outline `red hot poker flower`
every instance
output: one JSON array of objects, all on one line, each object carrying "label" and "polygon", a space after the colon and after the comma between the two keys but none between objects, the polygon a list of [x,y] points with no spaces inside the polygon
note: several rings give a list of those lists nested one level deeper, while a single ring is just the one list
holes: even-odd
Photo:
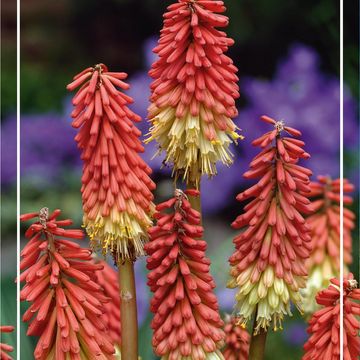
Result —
[{"label": "red hot poker flower", "polygon": [[[11,346],[5,343],[0,342],[0,358],[3,360],[12,360],[12,357],[11,357],[6,353],[11,352],[14,350],[13,346]],[[5,333],[9,333],[14,331],[14,327],[12,326],[0,326],[0,334]]]},{"label": "red hot poker flower", "polygon": [[[156,215],[157,225],[149,229],[150,242],[144,247],[148,255],[147,266],[150,271],[148,278],[148,284],[154,295],[151,301],[151,310],[155,315],[152,322],[153,333],[153,345],[155,353],[163,359],[172,360],[190,359],[197,360],[224,359],[219,349],[223,345],[224,333],[222,329],[223,323],[220,317],[217,299],[213,292],[215,285],[214,281],[209,272],[210,260],[205,256],[206,242],[200,239],[204,231],[200,223],[200,214],[191,207],[186,195],[180,190],[176,190],[175,196],[169,200],[158,205]],[[189,190],[191,194],[195,194],[195,190]],[[168,209],[171,213],[164,213]]]},{"label": "red hot poker flower", "polygon": [[120,308],[120,304],[119,285],[117,277],[117,272],[103,260],[97,260],[96,263],[101,265],[104,268],[96,271],[97,283],[103,288],[105,296],[106,296],[111,300],[104,304],[105,313],[103,314],[104,322],[106,323],[109,330],[108,333],[110,337],[112,342],[117,345],[120,345],[121,341],[121,325]]},{"label": "red hot poker flower", "polygon": [[[311,336],[304,346],[305,354],[301,360],[320,360],[324,359],[331,360],[339,360],[340,348],[340,281],[337,279],[331,279],[329,287],[327,289],[320,291],[316,297],[316,301],[322,308],[314,313],[309,322],[308,332]],[[344,315],[343,332],[344,340],[344,360],[355,360],[359,359],[360,353],[360,340],[359,335],[360,327],[360,323],[357,318],[360,314],[360,305],[358,302],[360,299],[360,291],[357,287],[357,282],[351,273],[343,280],[344,294],[343,293],[344,308]]]},{"label": "red hot poker flower", "polygon": [[224,349],[223,348],[223,353],[225,360],[249,360],[249,352],[250,336],[247,330],[237,325],[238,321],[235,317],[227,316],[225,320],[225,325],[224,330],[226,335],[225,340],[226,345]]},{"label": "red hot poker flower", "polygon": [[115,252],[119,258],[133,258],[143,254],[143,244],[147,239],[147,227],[151,225],[149,215],[153,209],[151,190],[155,189],[155,185],[149,177],[151,169],[141,158],[138,153],[145,151],[138,136],[142,135],[133,122],[138,122],[142,119],[127,107],[133,100],[118,89],[128,89],[129,85],[122,81],[127,77],[127,73],[117,72],[109,72],[105,64],[98,64],[92,68],[88,68],[74,77],[74,81],[66,87],[71,91],[81,86],[73,100],[74,109],[71,115],[74,119],[71,126],[80,129],[75,139],[82,152],[81,157],[84,163],[81,189],[82,193],[85,228],[94,246],[101,245],[104,253],[108,251]]},{"label": "red hot poker flower", "polygon": [[[311,171],[297,164],[300,159],[308,159],[310,155],[303,150],[303,141],[293,138],[302,135],[299,131],[289,127],[266,116],[262,116],[261,120],[273,125],[275,128],[252,142],[254,146],[259,146],[263,149],[253,160],[250,164],[250,170],[243,175],[248,179],[255,179],[260,178],[257,183],[237,196],[238,202],[253,198],[244,208],[244,213],[233,222],[232,226],[237,229],[243,229],[242,233],[235,237],[234,241],[236,250],[230,258],[232,278],[227,286],[238,289],[236,296],[236,308],[240,324],[245,326],[257,307],[255,334],[262,328],[266,330],[272,320],[275,331],[285,315],[291,315],[290,306],[290,300],[301,310],[302,299],[298,289],[305,288],[307,271],[304,264],[309,255],[311,248],[311,238],[309,234],[309,228],[306,224],[302,214],[311,212],[310,201],[307,196],[310,190],[309,186]],[[282,136],[286,132],[294,137]]]},{"label": "red hot poker flower", "polygon": [[109,301],[96,281],[95,271],[102,269],[102,265],[94,264],[91,255],[91,250],[81,247],[70,239],[83,239],[83,232],[79,230],[62,228],[72,224],[72,220],[58,220],[61,210],[56,210],[49,216],[47,208],[42,208],[40,212],[22,215],[20,220],[25,221],[38,216],[38,220],[29,227],[25,234],[29,241],[21,252],[22,259],[20,265],[21,274],[20,281],[26,283],[20,293],[20,300],[31,302],[30,306],[23,316],[23,321],[30,322],[27,335],[40,336],[33,357],[37,360],[54,359],[58,360],[113,359],[115,350],[108,338],[106,326],[102,318],[104,310],[103,304]]},{"label": "red hot poker flower", "polygon": [[236,75],[237,69],[230,58],[225,54],[234,41],[228,38],[225,32],[215,29],[227,27],[229,18],[221,14],[226,10],[223,1],[186,0],[178,0],[178,2],[169,6],[164,16],[164,24],[158,45],[153,51],[160,57],[153,65],[149,73],[154,80],[151,86],[151,103],[148,116],[152,124],[148,141],[156,140],[159,145],[159,152],[166,151],[165,162],[173,163],[175,176],[182,175],[186,180],[199,184],[201,174],[216,175],[216,162],[221,161],[227,165],[231,165],[233,156],[229,149],[229,145],[241,137],[236,132],[236,127],[232,120],[237,114],[235,99],[239,97],[238,77]]},{"label": "red hot poker flower", "polygon": [[[308,196],[313,198],[312,206],[316,212],[307,218],[307,222],[311,229],[312,245],[313,249],[311,255],[306,264],[309,271],[309,275],[306,288],[303,292],[305,300],[304,309],[307,313],[313,313],[316,308],[315,297],[318,291],[328,286],[331,278],[339,277],[340,271],[340,179],[333,180],[328,177],[322,176],[318,176],[318,182],[310,183],[311,191]],[[351,255],[352,243],[351,232],[354,228],[355,214],[350,210],[344,207],[344,261],[345,265],[351,264],[352,259]],[[344,193],[349,193],[353,191],[354,187],[348,180],[344,179]],[[354,200],[348,195],[344,195],[344,203],[349,205]],[[345,271],[348,271],[345,266]]]}]

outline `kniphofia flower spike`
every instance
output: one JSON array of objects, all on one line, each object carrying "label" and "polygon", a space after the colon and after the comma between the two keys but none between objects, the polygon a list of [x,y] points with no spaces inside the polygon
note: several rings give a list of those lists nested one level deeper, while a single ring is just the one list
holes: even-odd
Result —
[{"label": "kniphofia flower spike", "polygon": [[227,315],[225,319],[225,325],[224,329],[225,333],[225,342],[226,344],[223,350],[224,359],[228,360],[249,360],[249,352],[250,336],[246,329],[237,325],[238,320],[234,317]]},{"label": "kniphofia flower spike", "polygon": [[108,332],[112,342],[117,345],[120,345],[121,341],[121,327],[120,304],[119,285],[117,277],[118,277],[118,273],[109,265],[105,261],[101,260],[97,260],[96,263],[104,267],[96,272],[97,282],[103,289],[104,293],[110,300],[104,304],[105,314],[104,312],[103,317],[108,329]]},{"label": "kniphofia flower spike", "polygon": [[29,241],[21,252],[22,259],[20,265],[21,274],[20,281],[26,283],[20,293],[20,300],[31,302],[30,306],[23,316],[23,321],[30,322],[27,335],[40,336],[34,352],[34,359],[39,360],[48,360],[52,359],[61,360],[85,360],[112,359],[115,351],[113,344],[108,340],[106,324],[103,318],[104,304],[109,300],[104,294],[100,286],[96,282],[96,271],[102,269],[102,264],[94,264],[91,255],[91,251],[68,239],[83,239],[83,234],[82,230],[63,228],[72,224],[72,220],[57,220],[61,210],[55,210],[50,216],[46,207],[39,212],[21,215],[22,222],[37,217],[36,222],[29,227],[25,234]]},{"label": "kniphofia flower spike", "polygon": [[118,258],[128,258],[133,259],[143,254],[143,244],[147,239],[147,228],[152,224],[149,215],[153,209],[151,190],[155,189],[155,185],[149,177],[151,169],[141,158],[138,153],[145,151],[139,139],[141,133],[133,123],[141,121],[140,117],[131,111],[127,106],[134,101],[117,88],[128,90],[129,86],[123,80],[128,76],[124,72],[109,72],[105,64],[98,64],[92,68],[88,68],[74,77],[74,81],[67,86],[67,90],[73,90],[81,86],[73,100],[74,109],[71,115],[74,119],[71,126],[80,129],[75,139],[82,152],[81,157],[84,163],[82,181],[82,192],[84,216],[84,226],[94,246],[101,245],[104,253],[108,251],[115,253]]},{"label": "kniphofia flower spike", "polygon": [[173,164],[175,176],[182,175],[186,180],[198,185],[202,174],[216,175],[216,162],[220,161],[229,166],[232,162],[232,154],[228,148],[231,143],[241,137],[236,132],[236,127],[232,120],[237,114],[235,99],[239,97],[237,70],[232,61],[225,53],[234,41],[226,36],[225,32],[216,30],[228,26],[228,18],[222,14],[225,10],[224,3],[220,1],[188,0],[178,0],[178,2],[169,6],[164,16],[164,24],[158,45],[153,51],[160,57],[153,65],[149,73],[154,80],[151,86],[151,103],[148,116],[152,124],[148,141],[156,140],[159,146],[159,153],[166,151],[165,162]]},{"label": "kniphofia flower spike", "polygon": [[[333,278],[330,282],[328,288],[319,292],[316,298],[317,303],[322,307],[315,312],[309,322],[308,332],[311,336],[304,346],[305,354],[302,359],[305,360],[340,360],[340,280]],[[343,325],[344,349],[344,360],[358,360],[360,355],[360,340],[359,335],[360,327],[360,323],[357,317],[360,315],[360,291],[357,287],[357,282],[350,272],[343,281],[344,292],[343,297],[344,320]]]},{"label": "kniphofia flower spike", "polygon": [[[328,286],[331,278],[339,277],[340,271],[340,179],[333,180],[329,177],[319,176],[317,182],[310,182],[311,192],[309,195],[313,199],[312,206],[316,212],[307,218],[307,222],[311,229],[312,245],[313,249],[310,257],[306,263],[309,273],[306,287],[302,292],[304,296],[304,309],[306,313],[311,314],[317,309],[315,297],[318,292]],[[348,273],[347,265],[351,263],[352,240],[351,233],[355,226],[355,215],[350,209],[344,208],[344,225],[343,229],[344,247],[344,272]],[[344,193],[349,193],[353,191],[354,187],[348,180],[344,179]],[[350,205],[353,200],[349,195],[344,195],[344,205]]]},{"label": "kniphofia flower spike", "polygon": [[[297,164],[300,159],[308,159],[310,155],[303,150],[303,141],[293,138],[302,135],[298,130],[285,126],[282,121],[276,121],[266,116],[261,116],[262,120],[272,125],[275,128],[252,142],[254,146],[259,146],[263,149],[253,160],[250,164],[250,170],[243,175],[248,179],[259,179],[257,183],[237,196],[238,202],[254,198],[244,206],[244,213],[236,218],[232,225],[235,229],[243,229],[242,233],[234,238],[235,251],[230,258],[231,270],[231,279],[228,284],[229,287],[238,289],[236,296],[236,309],[240,324],[244,327],[257,308],[256,315],[256,325],[254,329],[256,335],[262,327],[266,331],[272,320],[274,331],[280,326],[284,315],[291,315],[290,306],[290,300],[301,310],[301,296],[298,290],[305,287],[307,272],[305,266],[305,260],[309,255],[311,247],[311,239],[309,231],[302,214],[311,212],[311,207],[307,195],[310,191],[309,182],[311,171]],[[283,136],[287,133],[292,136]]]},{"label": "kniphofia flower spike", "polygon": [[197,191],[191,189],[184,192],[176,190],[174,197],[167,201],[157,205],[155,216],[157,220],[157,225],[149,229],[150,237],[150,242],[145,245],[145,249],[149,256],[147,260],[147,266],[150,271],[148,278],[148,284],[154,295],[151,301],[151,310],[155,315],[151,325],[154,331],[153,336],[153,345],[155,353],[163,359],[170,360],[210,360],[223,359],[220,349],[224,341],[223,322],[220,317],[217,299],[213,292],[215,285],[214,281],[209,272],[210,260],[205,256],[206,242],[200,239],[204,231],[200,223],[200,213],[193,209],[185,194],[199,195]]},{"label": "kniphofia flower spike", "polygon": [[[3,360],[12,360],[12,358],[8,353],[13,351],[14,350],[13,346],[7,344],[2,342],[0,342],[0,358]],[[12,326],[0,326],[0,335],[3,333],[9,333],[14,331],[14,327]],[[3,341],[2,336],[1,337],[1,341]]]}]

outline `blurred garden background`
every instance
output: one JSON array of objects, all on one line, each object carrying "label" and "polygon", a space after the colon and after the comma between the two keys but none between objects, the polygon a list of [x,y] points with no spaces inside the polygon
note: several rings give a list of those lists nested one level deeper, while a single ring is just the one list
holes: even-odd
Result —
[{"label": "blurred garden background", "polygon": [[[231,222],[241,211],[241,205],[235,201],[235,195],[247,185],[242,176],[256,150],[251,148],[251,141],[266,129],[259,121],[259,116],[265,114],[285,121],[303,132],[303,138],[312,157],[307,164],[315,175],[339,176],[339,6],[338,1],[225,0],[230,23],[226,31],[236,41],[229,53],[239,69],[241,97],[238,103],[239,115],[235,122],[243,131],[245,138],[235,150],[236,160],[232,168],[221,168],[217,177],[211,180],[204,179],[202,185],[202,198],[204,214],[205,238],[209,242],[208,254],[212,261],[212,273],[217,281],[217,292],[223,313],[232,313],[233,292],[225,287],[227,279],[227,260],[233,249]],[[80,188],[81,161],[73,138],[75,133],[70,124],[71,99],[65,88],[74,74],[86,67],[101,62],[107,64],[112,71],[128,71],[131,88],[128,92],[136,101],[131,108],[145,119],[139,126],[145,135],[149,127],[146,121],[150,79],[147,72],[154,59],[152,52],[162,25],[162,14],[172,1],[156,0],[76,0],[35,0],[21,2],[21,212],[36,211],[42,207],[61,208],[65,217],[71,217],[79,227],[82,219]],[[15,284],[16,264],[16,126],[15,8],[11,0],[3,0],[2,5],[3,28],[2,75],[2,143],[1,166],[2,205],[1,324],[16,324]],[[356,186],[353,209],[358,214],[359,165],[358,74],[358,1],[345,1],[344,42],[345,87],[344,116],[345,174]],[[294,318],[286,319],[283,332],[269,334],[266,359],[274,358],[288,360],[290,352],[292,360],[300,359],[306,336],[304,320],[295,312]],[[139,294],[140,352],[144,360],[152,360],[149,302],[144,259],[137,261],[137,289]],[[153,177],[157,183],[156,200],[160,201],[168,197],[173,189],[169,169],[161,169],[162,158],[151,159],[156,147],[149,143],[143,156],[154,170]],[[22,336],[21,359],[32,359],[34,339]],[[351,269],[358,279],[359,236],[357,228],[353,236],[354,262]],[[9,336],[10,341],[15,345],[15,336]]]}]

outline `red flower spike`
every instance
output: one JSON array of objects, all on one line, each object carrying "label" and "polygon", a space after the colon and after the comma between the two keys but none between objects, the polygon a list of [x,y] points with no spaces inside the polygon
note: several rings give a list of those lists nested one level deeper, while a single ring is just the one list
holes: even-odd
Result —
[{"label": "red flower spike", "polygon": [[235,251],[229,260],[231,267],[231,279],[227,285],[232,288],[239,288],[236,297],[236,309],[239,320],[239,325],[245,326],[257,307],[256,325],[254,331],[256,335],[261,328],[267,330],[272,320],[274,330],[281,326],[284,315],[291,315],[290,306],[291,300],[301,312],[302,299],[298,289],[305,288],[307,272],[305,266],[305,259],[309,257],[311,246],[311,238],[303,214],[313,212],[310,203],[307,197],[310,191],[309,178],[311,171],[297,164],[300,159],[307,159],[310,155],[303,150],[304,143],[300,140],[287,136],[283,136],[284,131],[296,137],[301,133],[297,130],[287,127],[282,121],[278,122],[264,115],[261,119],[275,128],[252,142],[254,146],[259,146],[263,149],[253,160],[250,164],[250,168],[243,176],[248,179],[259,179],[257,183],[237,196],[238,201],[253,199],[244,206],[244,213],[236,218],[232,225],[236,229],[243,229],[242,233],[234,238]]},{"label": "red flower spike", "polygon": [[96,270],[97,282],[103,289],[105,296],[112,300],[104,304],[105,313],[103,315],[104,320],[107,325],[108,331],[111,341],[115,344],[119,346],[121,343],[121,325],[120,306],[119,285],[117,277],[118,276],[116,271],[104,261],[100,260],[95,263],[103,268],[97,271]]},{"label": "red flower spike", "polygon": [[[302,290],[305,299],[304,310],[310,314],[314,312],[316,308],[315,295],[322,289],[327,287],[331,278],[339,277],[340,271],[340,179],[333,180],[329,177],[319,176],[317,182],[310,183],[311,191],[308,196],[312,198],[312,205],[316,212],[308,217],[306,220],[311,229],[312,244],[313,250],[310,257],[306,263],[309,273],[306,289]],[[344,207],[344,226],[343,230],[344,242],[344,255],[345,273],[349,272],[346,266],[351,263],[352,240],[351,233],[355,226],[355,214],[350,210]],[[344,179],[344,194],[352,192],[355,188],[348,180]],[[349,195],[344,195],[344,204],[351,204],[353,200]]]},{"label": "red flower spike", "polygon": [[[316,301],[322,308],[316,311],[311,317],[307,331],[310,337],[304,346],[305,354],[301,360],[320,360],[324,359],[331,360],[338,360],[340,352],[340,308],[339,304],[340,298],[340,281],[334,278],[330,280],[330,284],[327,289],[320,291],[316,297]],[[357,281],[353,279],[353,274],[349,273],[343,280],[344,293],[343,294],[344,321],[343,325],[344,347],[344,360],[357,360],[360,355],[360,340],[359,335],[360,327],[360,323],[357,317],[360,315],[360,291],[357,287]]]},{"label": "red flower spike", "polygon": [[[223,323],[220,317],[218,303],[213,291],[215,284],[213,279],[209,272],[210,260],[205,256],[206,242],[199,239],[203,233],[203,229],[200,223],[200,214],[192,208],[185,194],[180,190],[176,190],[174,198],[159,205],[160,212],[156,213],[157,225],[149,229],[150,242],[145,245],[145,250],[149,256],[147,260],[147,267],[150,271],[148,278],[148,284],[154,295],[151,301],[150,309],[155,315],[151,325],[154,331],[153,338],[153,345],[155,353],[163,359],[172,360],[190,359],[197,360],[223,359],[220,349],[224,341]],[[164,210],[169,210],[166,214]]]},{"label": "red flower spike", "polygon": [[217,29],[228,26],[228,18],[221,14],[226,10],[223,1],[186,0],[178,0],[178,2],[169,6],[164,16],[164,24],[158,45],[153,51],[159,56],[149,73],[154,80],[151,86],[151,104],[148,111],[152,126],[148,141],[156,140],[159,145],[159,152],[166,151],[165,162],[173,164],[175,176],[182,175],[186,180],[198,185],[202,174],[212,176],[216,174],[216,162],[221,161],[227,165],[231,165],[233,155],[229,149],[231,143],[242,137],[236,133],[237,128],[231,119],[237,116],[235,101],[239,96],[237,69],[230,58],[225,54],[234,41],[228,38],[224,32]]},{"label": "red flower spike", "polygon": [[226,315],[225,324],[224,330],[226,335],[225,340],[226,345],[222,351],[224,356],[225,360],[248,360],[249,356],[249,352],[250,336],[247,330],[237,325],[237,318]]},{"label": "red flower spike", "polygon": [[80,129],[75,139],[81,152],[81,157],[84,163],[81,189],[82,195],[84,215],[84,225],[94,247],[100,246],[104,254],[108,251],[116,254],[118,258],[129,258],[133,259],[143,254],[143,243],[147,241],[147,229],[151,224],[150,216],[153,211],[153,196],[151,192],[156,186],[149,177],[151,169],[141,158],[138,153],[145,151],[138,136],[142,135],[133,122],[138,122],[142,119],[127,107],[133,100],[118,89],[128,89],[129,85],[122,81],[127,77],[127,73],[117,72],[109,72],[105,64],[98,64],[92,68],[88,68],[74,77],[74,81],[66,87],[70,92],[81,86],[73,100],[74,109],[71,115],[73,119],[72,126]]},{"label": "red flower spike", "polygon": [[[81,230],[71,229],[65,229],[61,226],[71,224],[71,220],[57,220],[61,212],[57,210],[49,215],[47,208],[42,208],[38,214],[38,221],[32,224],[26,232],[26,237],[30,239],[22,251],[20,267],[23,271],[19,280],[26,283],[20,293],[20,299],[28,301],[32,303],[23,316],[23,321],[30,322],[27,335],[40,336],[34,352],[35,360],[56,359],[114,359],[114,347],[107,338],[106,320],[103,316],[105,305],[109,299],[96,282],[97,278],[95,272],[100,267],[92,261],[92,250],[83,248],[68,239],[82,239],[84,234]],[[23,215],[21,219],[30,219],[28,215]]]},{"label": "red flower spike", "polygon": [[[0,358],[3,360],[12,360],[12,358],[9,354],[8,356],[8,352],[13,352],[14,349],[13,346],[9,345],[5,343],[0,342]],[[14,327],[12,326],[0,326],[0,334],[3,333],[9,333],[14,331]]]}]

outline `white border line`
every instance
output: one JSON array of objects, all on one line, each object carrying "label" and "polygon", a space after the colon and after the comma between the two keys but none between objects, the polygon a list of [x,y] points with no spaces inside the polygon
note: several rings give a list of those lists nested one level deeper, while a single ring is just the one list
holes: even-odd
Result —
[{"label": "white border line", "polygon": [[344,87],[343,80],[344,82],[343,71],[343,0],[340,0],[340,359],[344,358],[343,354],[344,352],[343,345],[344,345],[343,322],[343,318],[344,314],[343,309],[343,290],[344,292],[343,283],[344,270],[343,259],[343,243],[344,239],[343,228],[344,224],[343,213],[344,208],[343,197],[343,179],[344,175],[343,158],[343,138],[344,122],[343,103]]},{"label": "white border line", "polygon": [[17,305],[17,324],[16,328],[17,342],[17,360],[20,360],[20,337],[21,322],[20,311],[20,280],[19,282],[20,274],[20,0],[17,0],[17,35],[16,39],[17,45],[17,76],[16,80],[17,92],[17,136],[16,153],[17,158],[16,162],[17,170],[17,261],[16,259],[17,267],[17,278],[18,280],[16,284],[17,290],[17,297],[16,301]]},{"label": "white border line", "polygon": [[[344,92],[343,85],[343,0],[340,0],[340,295],[340,359],[343,359],[343,346],[344,342],[343,325],[343,281],[342,281],[344,273],[343,260],[343,227],[344,223],[343,218],[343,124],[344,120],[343,107],[343,96]],[[17,156],[17,239],[17,279],[19,279],[20,273],[20,206],[20,0],[17,0],[17,77],[16,81],[17,91],[17,144],[16,148]],[[16,284],[17,288],[17,325],[16,329],[17,341],[17,360],[20,360],[20,328],[21,324],[20,319],[20,303],[19,299],[20,291],[20,283],[18,280]]]}]

